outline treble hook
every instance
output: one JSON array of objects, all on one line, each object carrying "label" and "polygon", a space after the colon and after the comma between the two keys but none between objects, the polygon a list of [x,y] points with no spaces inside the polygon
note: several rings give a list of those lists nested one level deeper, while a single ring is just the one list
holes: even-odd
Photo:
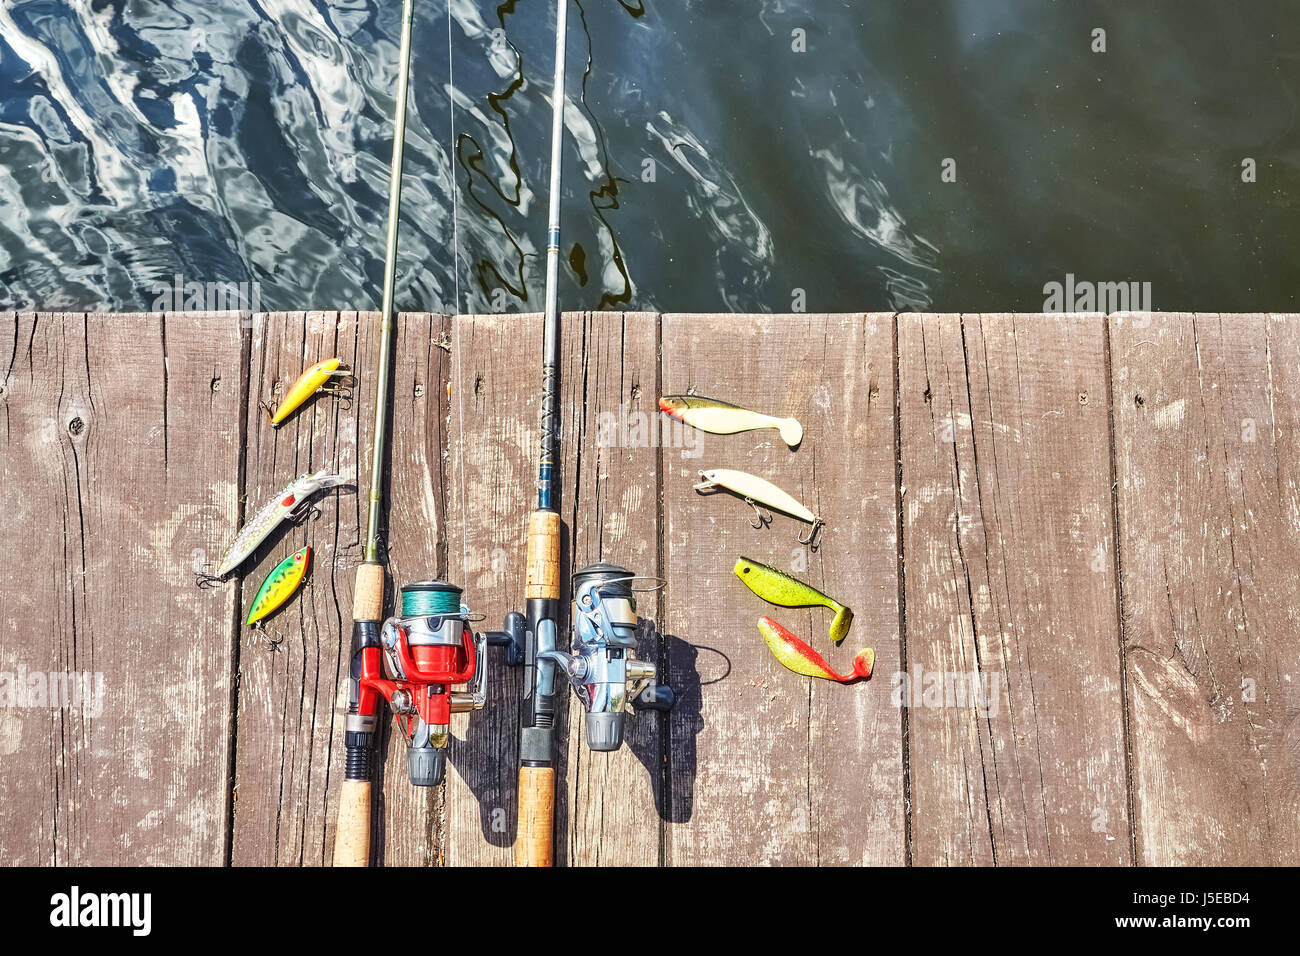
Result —
[{"label": "treble hook", "polygon": [[310,520],[319,519],[323,513],[319,506],[309,499],[305,500],[291,510],[285,517],[288,522],[296,524],[303,524]]},{"label": "treble hook", "polygon": [[757,523],[751,521],[751,526],[756,529],[761,529],[771,524],[773,517],[772,513],[769,511],[765,513],[752,498],[745,497],[744,502],[754,508],[757,520]]},{"label": "treble hook", "polygon": [[251,628],[254,632],[253,639],[256,642],[259,638],[267,644],[270,652],[274,653],[278,651],[285,638],[284,634],[275,634],[261,625],[260,621]]},{"label": "treble hook", "polygon": [[811,530],[806,538],[801,535],[798,538],[799,543],[808,547],[811,552],[816,552],[819,546],[815,543],[820,529],[824,526],[825,522],[818,518],[814,520]]},{"label": "treble hook", "polygon": [[195,577],[195,584],[200,589],[213,589],[218,587],[224,583],[225,578],[197,569],[194,571]]}]

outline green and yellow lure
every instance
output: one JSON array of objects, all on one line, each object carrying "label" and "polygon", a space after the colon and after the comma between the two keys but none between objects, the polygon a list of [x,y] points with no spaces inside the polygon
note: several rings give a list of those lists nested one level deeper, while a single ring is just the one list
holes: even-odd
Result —
[{"label": "green and yellow lure", "polygon": [[778,570],[742,557],[735,562],[733,570],[742,582],[761,598],[772,604],[787,607],[825,606],[835,612],[829,631],[830,638],[838,646],[845,640],[853,620],[853,613],[851,609],[830,598],[815,588]]},{"label": "green and yellow lure", "polygon": [[256,594],[246,622],[248,626],[252,626],[276,611],[290,599],[304,580],[309,565],[311,552],[310,547],[303,547],[282,561],[267,577]]}]

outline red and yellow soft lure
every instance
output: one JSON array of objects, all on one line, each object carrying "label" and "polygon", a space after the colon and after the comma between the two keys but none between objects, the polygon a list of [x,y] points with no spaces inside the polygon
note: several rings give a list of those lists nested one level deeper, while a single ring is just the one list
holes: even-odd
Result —
[{"label": "red and yellow soft lure", "polygon": [[310,547],[304,547],[283,560],[267,577],[256,594],[246,622],[248,626],[252,626],[276,611],[292,597],[305,577],[310,560],[311,551]]},{"label": "red and yellow soft lure", "polygon": [[841,675],[834,671],[827,662],[808,645],[788,630],[765,615],[758,620],[758,627],[765,641],[778,661],[788,669],[802,675],[847,683],[871,677],[874,664],[874,650],[869,648],[858,652],[853,661],[853,672],[847,675]]}]

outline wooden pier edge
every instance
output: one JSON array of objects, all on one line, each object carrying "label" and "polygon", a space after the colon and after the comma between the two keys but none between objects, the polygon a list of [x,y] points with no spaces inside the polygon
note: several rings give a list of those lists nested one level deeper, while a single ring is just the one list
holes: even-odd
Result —
[{"label": "wooden pier edge", "polygon": [[[766,316],[573,312],[565,316],[562,516],[569,564],[611,559],[670,582],[641,612],[659,622],[642,643],[679,688],[675,712],[640,716],[618,754],[588,752],[578,702],[569,698],[557,728],[555,862],[560,865],[879,864],[1297,864],[1300,858],[1300,602],[1294,582],[1300,570],[1300,315],[859,314]],[[193,569],[220,556],[240,521],[297,473],[327,467],[367,479],[376,314],[326,311],[281,313],[0,313],[4,573],[0,583],[0,859],[37,864],[328,865],[338,798],[351,571],[359,557],[365,487],[322,495],[319,517],[272,538],[225,587],[196,591]],[[393,483],[386,532],[394,585],[440,575],[460,583],[489,628],[522,600],[524,520],[531,507],[540,317],[401,315],[394,367]],[[392,865],[505,864],[512,858],[518,679],[492,650],[488,711],[455,717],[448,784],[425,792],[408,786],[401,736],[384,739],[372,821],[376,861]],[[821,551],[801,554],[792,520],[754,532],[743,502],[689,490],[696,470],[730,466],[765,474],[828,517]],[[658,394],[693,390],[802,420],[805,442],[793,453],[772,432],[713,437],[677,427],[654,409]],[[857,617],[843,648],[828,645],[824,613],[768,607],[734,579],[730,565],[740,554],[784,568],[850,603]],[[876,675],[864,685],[841,687],[795,676],[774,663],[753,625],[769,613],[841,665],[862,645],[876,648]],[[337,354],[360,372],[351,403],[319,397],[277,430],[259,409],[313,360]],[[261,633],[241,625],[256,586],[278,559],[306,543],[314,549],[309,584]],[[83,697],[36,706],[36,688]]]}]

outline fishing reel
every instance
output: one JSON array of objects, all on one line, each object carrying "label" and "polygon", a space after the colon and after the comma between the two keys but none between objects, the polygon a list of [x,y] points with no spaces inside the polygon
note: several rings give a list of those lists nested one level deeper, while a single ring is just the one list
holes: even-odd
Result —
[{"label": "fishing reel", "polygon": [[[392,710],[408,742],[408,772],[412,785],[422,787],[436,786],[444,780],[451,714],[483,709],[486,698],[486,635],[473,633],[469,609],[460,602],[462,589],[442,581],[425,581],[402,588],[400,596],[401,613],[385,621],[379,635],[383,666],[381,675],[362,676],[362,690],[382,695]],[[466,691],[452,691],[454,685],[471,683]]]},{"label": "fishing reel", "polygon": [[573,582],[571,654],[557,650],[538,651],[538,662],[548,661],[562,669],[586,711],[586,738],[591,751],[616,751],[624,739],[624,719],[629,702],[636,710],[668,711],[676,700],[671,687],[656,683],[656,665],[633,658],[637,645],[637,614],[633,583],[636,578],[627,568],[601,562],[575,573]]}]

